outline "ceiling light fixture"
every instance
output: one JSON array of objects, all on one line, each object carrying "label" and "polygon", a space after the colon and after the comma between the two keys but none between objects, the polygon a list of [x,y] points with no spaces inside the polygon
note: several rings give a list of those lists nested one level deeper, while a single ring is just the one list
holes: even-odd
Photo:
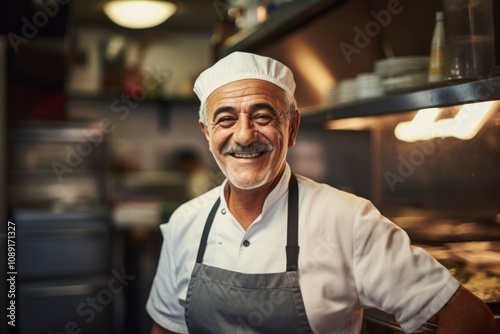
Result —
[{"label": "ceiling light fixture", "polygon": [[166,1],[142,0],[113,0],[105,3],[103,6],[104,13],[115,23],[126,28],[139,29],[154,27],[162,23],[172,16],[176,11],[177,8],[175,4]]}]

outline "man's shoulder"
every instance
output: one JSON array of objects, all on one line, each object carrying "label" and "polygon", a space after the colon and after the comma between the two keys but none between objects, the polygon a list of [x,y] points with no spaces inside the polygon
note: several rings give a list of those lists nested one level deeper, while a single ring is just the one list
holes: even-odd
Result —
[{"label": "man's shoulder", "polygon": [[330,203],[338,203],[342,205],[347,205],[357,207],[368,200],[354,194],[334,187],[325,183],[320,183],[309,178],[300,175],[296,175],[299,181],[299,187],[300,196],[303,196],[308,199],[312,199],[319,203],[323,202]]},{"label": "man's shoulder", "polygon": [[184,225],[197,220],[201,217],[203,217],[203,222],[206,218],[210,210],[219,196],[219,186],[218,186],[201,195],[186,202],[179,206],[174,212],[170,218],[169,224],[180,224]]}]

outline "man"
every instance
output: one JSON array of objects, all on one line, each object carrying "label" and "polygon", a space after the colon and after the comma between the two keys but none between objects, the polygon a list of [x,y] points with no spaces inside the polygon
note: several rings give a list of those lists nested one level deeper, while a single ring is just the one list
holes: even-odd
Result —
[{"label": "man", "polygon": [[201,102],[200,113],[200,126],[207,139],[210,150],[227,179],[222,185],[183,205],[173,214],[169,223],[161,226],[164,243],[158,268],[146,309],[154,320],[153,333],[360,333],[363,308],[374,307],[393,314],[405,332],[413,332],[428,320],[438,323],[438,333],[490,333],[494,326],[492,314],[484,303],[463,287],[438,263],[423,250],[411,247],[406,233],[382,216],[369,201],[293,174],[286,162],[287,149],[294,147],[300,120],[293,95],[295,87],[292,73],[286,66],[272,59],[248,53],[236,52],[221,60],[199,76],[194,89]]}]

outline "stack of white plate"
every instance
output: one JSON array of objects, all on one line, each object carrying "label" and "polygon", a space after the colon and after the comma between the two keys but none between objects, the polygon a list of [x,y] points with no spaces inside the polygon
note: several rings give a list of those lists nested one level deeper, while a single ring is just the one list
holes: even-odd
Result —
[{"label": "stack of white plate", "polygon": [[357,98],[357,83],[356,79],[346,79],[339,82],[339,90],[338,94],[339,94],[338,98],[340,103],[344,103],[356,100]]},{"label": "stack of white plate", "polygon": [[325,100],[325,104],[328,105],[333,106],[338,104],[340,99],[339,98],[339,86],[338,84],[335,84],[331,85],[326,95]]},{"label": "stack of white plate", "polygon": [[380,77],[375,73],[361,73],[356,76],[357,88],[357,94],[358,98],[368,98],[375,97],[383,95],[384,92],[382,88],[381,81]]},{"label": "stack of white plate", "polygon": [[429,56],[402,56],[400,57],[394,57],[386,59],[376,60],[374,67],[375,73],[380,76],[383,88],[385,92],[394,92],[404,90],[411,90],[425,87],[428,83]]}]

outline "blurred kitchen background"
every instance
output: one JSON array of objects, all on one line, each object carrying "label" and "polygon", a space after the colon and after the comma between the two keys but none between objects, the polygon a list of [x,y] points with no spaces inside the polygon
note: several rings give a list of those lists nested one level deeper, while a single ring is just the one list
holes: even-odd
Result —
[{"label": "blurred kitchen background", "polygon": [[[16,223],[16,333],[133,333],[149,333],[151,322],[144,309],[156,267],[162,239],[158,228],[180,204],[224,181],[197,123],[199,104],[191,89],[198,74],[223,56],[237,49],[271,56],[287,64],[295,72],[302,122],[296,146],[287,157],[294,171],[370,199],[397,224],[406,229],[415,244],[425,247],[467,286],[487,302],[500,318],[500,161],[500,69],[500,6],[496,1],[476,0],[398,0],[194,0],[174,1],[175,13],[164,22],[149,28],[127,28],[114,23],[103,11],[112,0],[18,0],[5,3],[0,14],[0,178],[0,218]],[[366,312],[364,333],[400,333],[392,318],[375,310]],[[474,40],[454,46],[452,17],[471,31],[461,32]],[[6,227],[0,234],[2,268],[6,258]],[[440,38],[438,12],[444,12],[446,44]],[[438,76],[429,81],[429,68],[441,59]],[[463,11],[477,16],[475,22],[469,21]],[[1,332],[12,329],[3,318]],[[482,21],[486,28],[469,28]],[[0,307],[6,307],[7,298],[2,298]]]}]

